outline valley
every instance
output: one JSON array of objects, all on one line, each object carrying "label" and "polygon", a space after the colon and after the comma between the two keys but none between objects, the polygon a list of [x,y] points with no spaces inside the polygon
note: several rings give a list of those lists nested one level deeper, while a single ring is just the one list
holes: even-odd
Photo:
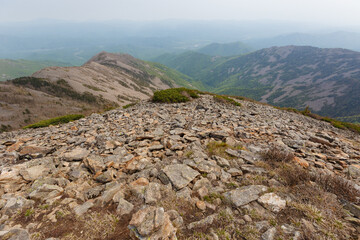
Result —
[{"label": "valley", "polygon": [[[359,95],[360,91],[360,53],[344,49],[324,49],[312,47],[292,46],[273,47],[234,57],[213,57],[192,52],[176,55],[159,57],[155,60],[186,74],[203,84],[203,90],[229,95],[244,96],[280,107],[291,107],[303,110],[308,105],[312,112],[331,117],[349,117],[358,115],[360,111]],[[355,121],[359,119],[354,117]]]}]

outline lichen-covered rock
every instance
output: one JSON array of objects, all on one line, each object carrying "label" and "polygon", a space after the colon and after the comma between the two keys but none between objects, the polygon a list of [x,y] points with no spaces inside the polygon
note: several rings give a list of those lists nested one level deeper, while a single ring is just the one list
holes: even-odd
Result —
[{"label": "lichen-covered rock", "polygon": [[170,165],[166,166],[163,170],[164,172],[168,177],[173,185],[176,189],[181,189],[187,186],[193,179],[199,175],[199,174],[200,173],[186,165],[182,164],[173,164],[175,165]]},{"label": "lichen-covered rock", "polygon": [[265,192],[268,188],[266,186],[260,185],[252,185],[243,187],[224,193],[224,196],[226,199],[237,207],[239,207],[247,204],[258,199],[259,198],[261,193]]},{"label": "lichen-covered rock", "polygon": [[140,239],[160,240],[164,239],[175,240],[176,238],[176,230],[171,223],[169,215],[165,212],[163,208],[158,208],[150,206],[140,210],[133,215],[131,220],[129,226],[134,237]]},{"label": "lichen-covered rock", "polygon": [[87,212],[90,208],[94,206],[94,205],[93,201],[89,201],[85,202],[85,203],[74,208],[75,214],[78,216],[80,216]]},{"label": "lichen-covered rock", "polygon": [[30,199],[42,201],[56,197],[60,195],[64,190],[64,189],[56,185],[53,185],[45,184],[38,187],[38,188],[33,191],[28,195]]},{"label": "lichen-covered rock", "polygon": [[66,161],[80,161],[87,157],[90,153],[90,151],[86,149],[78,147],[68,152],[64,153],[63,158]]},{"label": "lichen-covered rock", "polygon": [[126,215],[131,213],[134,207],[135,206],[131,203],[122,198],[118,201],[118,205],[116,211],[119,215],[119,216]]},{"label": "lichen-covered rock", "polygon": [[263,195],[258,199],[258,202],[266,208],[276,213],[280,212],[282,210],[286,207],[286,201],[284,200],[274,193],[267,193]]},{"label": "lichen-covered rock", "polygon": [[161,199],[161,186],[160,184],[151,182],[147,187],[145,193],[145,203],[147,204],[151,204],[155,203],[159,200]]}]

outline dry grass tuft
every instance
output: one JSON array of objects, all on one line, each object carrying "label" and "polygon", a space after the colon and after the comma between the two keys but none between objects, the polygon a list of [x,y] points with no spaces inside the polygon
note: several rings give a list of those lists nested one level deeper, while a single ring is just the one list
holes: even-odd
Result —
[{"label": "dry grass tuft", "polygon": [[284,164],[278,171],[278,173],[281,179],[286,186],[290,186],[291,187],[308,182],[309,182],[311,178],[309,172],[301,167],[300,167],[296,165]]},{"label": "dry grass tuft", "polygon": [[291,162],[294,159],[294,155],[291,153],[284,151],[281,149],[277,147],[273,147],[268,150],[262,153],[262,157],[264,161],[272,165],[274,165],[277,163],[287,163]]},{"label": "dry grass tuft", "polygon": [[316,176],[315,180],[318,185],[322,187],[325,191],[332,193],[336,195],[341,199],[343,199],[347,200],[351,202],[358,203],[360,202],[360,191],[359,191],[355,188],[354,183],[351,182],[339,176],[335,175],[326,174],[323,174]]}]

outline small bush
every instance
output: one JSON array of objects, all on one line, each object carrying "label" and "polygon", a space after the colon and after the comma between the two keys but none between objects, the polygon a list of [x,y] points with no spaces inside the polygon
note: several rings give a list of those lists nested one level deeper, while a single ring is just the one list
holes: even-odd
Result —
[{"label": "small bush", "polygon": [[279,171],[279,175],[280,177],[283,181],[285,185],[292,187],[297,185],[306,183],[310,181],[311,177],[310,173],[306,170],[301,167],[300,166],[287,164],[283,164],[281,169]]},{"label": "small bush", "polygon": [[223,103],[227,103],[231,104],[235,106],[242,106],[241,104],[233,99],[226,96],[218,95],[214,95],[213,97],[215,101]]},{"label": "small bush", "polygon": [[12,130],[12,127],[9,125],[7,125],[1,124],[0,129],[0,133],[10,131]]},{"label": "small bush", "polygon": [[198,93],[200,91],[183,88],[173,88],[171,89],[161,90],[154,93],[152,100],[153,102],[164,103],[177,103],[186,102],[190,101],[190,97],[193,98],[197,98],[199,97]]},{"label": "small bush", "polygon": [[316,176],[315,181],[318,185],[322,187],[325,191],[332,193],[336,195],[341,199],[345,199],[351,202],[353,202],[358,203],[360,199],[360,191],[359,191],[355,188],[353,183],[339,176],[327,174],[323,174]]},{"label": "small bush", "polygon": [[67,115],[50,119],[46,120],[43,120],[38,122],[24,127],[24,129],[31,128],[37,128],[46,127],[50,125],[56,125],[64,123],[69,123],[67,122],[74,121],[80,119],[84,117],[84,115],[74,114],[70,115]]},{"label": "small bush", "polygon": [[290,162],[294,159],[294,155],[293,154],[282,150],[276,147],[272,147],[272,148],[262,153],[262,156],[263,160],[271,164],[272,165],[276,163],[286,163]]}]

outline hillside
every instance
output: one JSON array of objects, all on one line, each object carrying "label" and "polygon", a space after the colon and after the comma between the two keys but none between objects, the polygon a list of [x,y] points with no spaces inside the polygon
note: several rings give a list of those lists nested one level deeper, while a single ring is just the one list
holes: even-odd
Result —
[{"label": "hillside", "polygon": [[18,60],[0,59],[0,81],[3,81],[15,78],[21,77],[28,76],[42,69],[43,68],[51,66],[68,66],[68,64],[59,62],[45,61],[40,61]]},{"label": "hillside", "polygon": [[178,54],[165,54],[151,60],[165,65],[178,71],[194,78],[198,78],[202,73],[206,73],[216,66],[226,61],[226,57],[215,56],[211,56],[197,52],[189,51],[184,53]]},{"label": "hillside", "polygon": [[[197,69],[193,68],[191,72],[187,71],[186,74],[203,83],[206,89],[212,91],[223,94],[246,96],[278,106],[303,109],[308,105],[312,111],[326,116],[337,117],[346,117],[359,115],[360,111],[360,53],[343,49],[324,49],[312,47],[286,46],[288,47],[274,47],[239,56],[229,58],[218,64],[205,65]],[[174,67],[180,71],[184,71],[184,66],[189,65],[178,57],[169,63],[163,62],[169,66]]]},{"label": "hillside", "polygon": [[78,67],[51,67],[45,68],[35,73],[30,77],[24,77],[1,83],[0,86],[0,110],[1,116],[0,121],[0,125],[3,125],[2,129],[9,128],[15,129],[40,120],[72,113],[86,113],[97,112],[110,107],[122,106],[143,99],[149,98],[155,90],[178,86],[182,86],[191,87],[190,82],[190,78],[176,71],[156,63],[145,62],[127,55],[115,54],[103,52],[95,56],[82,66]]},{"label": "hillside", "polygon": [[360,135],[333,127],[328,123],[253,102],[239,101],[242,106],[238,107],[218,100],[208,95],[202,95],[198,99],[182,104],[159,104],[143,101],[128,109],[117,109],[101,114],[94,114],[86,118],[63,125],[40,129],[23,130],[0,134],[0,238],[5,239],[108,239],[190,240],[201,239],[237,240],[318,239],[357,240],[360,233]]},{"label": "hillside", "polygon": [[315,34],[297,33],[285,34],[270,38],[260,39],[253,39],[245,42],[250,46],[256,49],[260,49],[265,48],[276,46],[286,46],[290,45],[305,46],[311,46],[323,48],[343,48],[352,50],[356,51],[360,51],[360,33],[352,32],[339,31],[335,32],[323,34]]},{"label": "hillside", "polygon": [[230,56],[234,56],[248,53],[253,51],[254,49],[251,47],[241,42],[234,42],[232,43],[221,43],[223,44],[217,43],[213,43],[201,48],[195,51],[197,51],[197,52],[212,56],[221,56],[225,57]]}]

